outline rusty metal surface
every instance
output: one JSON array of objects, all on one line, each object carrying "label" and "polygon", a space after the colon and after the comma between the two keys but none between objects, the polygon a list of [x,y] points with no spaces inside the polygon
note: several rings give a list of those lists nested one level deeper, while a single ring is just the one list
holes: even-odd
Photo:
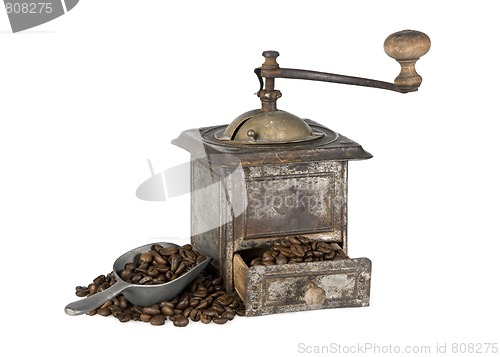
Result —
[{"label": "rusty metal surface", "polygon": [[268,245],[281,238],[301,234],[313,239],[319,238],[339,242],[346,247],[347,225],[347,163],[336,161],[323,161],[298,164],[264,165],[245,168],[245,186],[243,190],[239,190],[241,196],[233,198],[244,200],[246,209],[243,215],[234,219],[234,243],[236,251],[250,249],[264,245]]},{"label": "rusty metal surface", "polygon": [[246,316],[255,316],[279,313],[343,307],[360,307],[369,305],[371,272],[371,261],[366,258],[356,258],[331,261],[303,263],[267,266],[253,266],[248,269],[247,276],[246,296],[242,297],[246,304]]},{"label": "rusty metal surface", "polygon": [[[239,283],[240,291],[244,289],[241,282],[236,282],[233,258],[240,252],[267,246],[280,239],[300,234],[312,239],[335,241],[347,252],[347,173],[348,159],[364,159],[372,157],[360,145],[312,121],[308,121],[309,125],[325,133],[324,137],[306,142],[268,145],[229,145],[214,138],[214,134],[224,127],[219,126],[185,131],[173,143],[192,153],[191,178],[191,215],[192,233],[191,242],[195,248],[204,254],[213,258],[213,264],[219,271],[224,280],[224,286],[227,291],[234,291]],[[334,289],[327,284],[333,273],[327,273],[333,269],[326,261],[312,267],[309,276],[290,280],[285,276],[288,272],[294,276],[294,268],[289,267],[278,274],[286,285],[307,279],[325,283],[325,307],[362,306],[367,304],[368,294],[362,299],[327,298]],[[269,295],[255,314],[290,311],[312,308],[301,303],[285,303],[280,309],[277,296]],[[300,295],[310,303],[321,300],[322,294],[318,287],[311,286],[306,295]],[[270,279],[272,289],[281,285],[276,278]],[[313,278],[321,274],[322,265],[328,278]],[[249,280],[255,273],[260,274],[258,270],[251,270],[248,275]],[[351,285],[345,285],[346,291],[354,292]]]},{"label": "rusty metal surface", "polygon": [[305,142],[263,145],[229,144],[227,142],[215,139],[216,133],[225,131],[225,125],[194,129],[183,131],[178,138],[172,141],[173,144],[187,150],[194,158],[209,159],[214,166],[229,167],[238,167],[257,166],[267,164],[296,163],[304,163],[313,161],[332,160],[340,161],[369,159],[373,156],[358,143],[311,120],[304,120],[313,130],[324,133],[323,137]]},{"label": "rusty metal surface", "polygon": [[284,68],[269,70],[259,68],[255,68],[255,73],[259,79],[261,86],[260,90],[263,90],[263,84],[262,77],[271,78],[283,78],[305,80],[317,81],[334,83],[369,87],[394,91],[401,93],[405,93],[398,86],[393,83],[370,79],[352,76],[342,75],[331,73],[307,70],[300,69]]},{"label": "rusty metal surface", "polygon": [[[322,161],[296,164],[262,165],[243,168],[243,177],[229,175],[227,169],[219,167],[214,170],[214,164],[204,160],[192,160],[191,225],[193,246],[204,254],[214,259],[214,265],[220,272],[226,284],[226,289],[233,289],[233,272],[232,259],[234,252],[269,245],[282,238],[299,234],[312,238],[338,242],[347,253],[347,161]],[[234,214],[234,207],[240,207],[241,214]],[[226,174],[218,174],[226,170]]]}]

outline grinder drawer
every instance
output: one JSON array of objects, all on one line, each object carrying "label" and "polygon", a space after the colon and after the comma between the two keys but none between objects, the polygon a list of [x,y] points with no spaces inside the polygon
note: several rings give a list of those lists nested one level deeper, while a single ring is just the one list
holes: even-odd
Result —
[{"label": "grinder drawer", "polygon": [[303,262],[294,264],[249,266],[241,254],[237,253],[233,257],[234,275],[234,288],[245,304],[246,316],[255,316],[287,312],[343,307],[360,307],[369,305],[370,292],[371,262],[368,258],[349,259],[345,254],[346,259],[312,262]]}]

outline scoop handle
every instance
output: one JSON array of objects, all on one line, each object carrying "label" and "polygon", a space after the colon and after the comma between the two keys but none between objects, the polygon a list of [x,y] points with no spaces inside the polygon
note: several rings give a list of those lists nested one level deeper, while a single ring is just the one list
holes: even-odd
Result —
[{"label": "scoop handle", "polygon": [[100,292],[86,298],[73,302],[69,304],[65,307],[65,313],[72,316],[80,315],[90,311],[103,305],[106,301],[111,299],[119,294],[130,286],[131,284],[124,281],[118,281],[110,287]]}]

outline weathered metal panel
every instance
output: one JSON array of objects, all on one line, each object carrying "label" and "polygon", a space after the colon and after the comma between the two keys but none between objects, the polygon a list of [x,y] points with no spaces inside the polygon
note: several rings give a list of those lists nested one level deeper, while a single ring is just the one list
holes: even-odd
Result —
[{"label": "weathered metal panel", "polygon": [[244,169],[245,175],[244,189],[235,190],[235,200],[244,200],[246,207],[245,213],[235,221],[234,234],[235,251],[244,250],[271,244],[275,241],[287,236],[304,235],[312,239],[318,239],[338,242],[343,247],[347,247],[347,197],[346,193],[347,167],[347,162],[329,161],[273,165],[264,165],[256,167],[248,167]]},{"label": "weathered metal panel", "polygon": [[332,261],[265,266],[253,266],[248,269],[246,295],[243,299],[246,303],[246,316],[255,316],[279,313],[343,307],[360,307],[369,305],[371,270],[371,261],[366,258],[357,258]]}]

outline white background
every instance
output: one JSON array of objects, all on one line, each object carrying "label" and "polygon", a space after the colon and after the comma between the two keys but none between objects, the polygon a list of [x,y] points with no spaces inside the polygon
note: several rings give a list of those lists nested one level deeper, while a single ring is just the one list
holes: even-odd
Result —
[{"label": "white background", "polygon": [[[181,350],[194,352],[206,348],[220,356],[265,352],[265,356],[302,355],[297,344],[316,345],[370,343],[401,346],[446,344],[451,355],[451,343],[499,343],[499,306],[498,153],[498,37],[500,30],[494,1],[350,1],[165,1],[85,0],[59,19],[27,31],[12,35],[5,11],[0,11],[0,227],[2,257],[1,322],[4,327],[1,348],[15,354],[124,355],[170,355]],[[169,143],[185,129],[228,123],[242,112],[259,107],[254,69],[262,63],[261,51],[271,49],[280,51],[279,63],[284,67],[304,68],[392,81],[399,72],[399,65],[384,53],[382,43],[388,34],[408,28],[420,30],[431,36],[432,50],[416,64],[424,80],[419,92],[405,95],[375,89],[278,79],[277,86],[283,93],[279,108],[318,121],[362,144],[374,159],[349,164],[349,255],[370,258],[373,262],[371,307],[316,311],[237,319],[223,326],[192,323],[185,329],[137,323],[120,324],[115,318],[64,315],[63,306],[76,299],[73,287],[90,283],[95,276],[111,271],[113,261],[123,252],[161,237],[177,242],[189,241],[189,199],[187,195],[164,202],[144,202],[135,197],[135,189],[150,176],[147,159],[160,171],[189,160],[187,153]]]}]

